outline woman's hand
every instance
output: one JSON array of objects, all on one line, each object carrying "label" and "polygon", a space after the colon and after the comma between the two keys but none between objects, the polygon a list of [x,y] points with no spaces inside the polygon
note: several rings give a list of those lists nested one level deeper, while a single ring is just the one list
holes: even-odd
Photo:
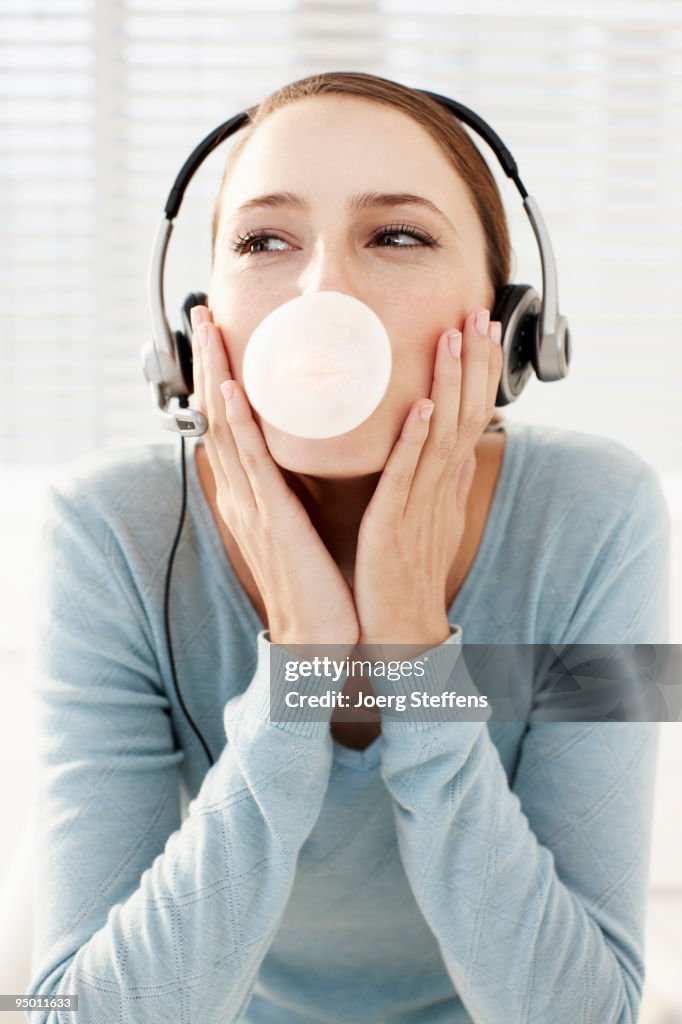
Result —
[{"label": "woman's hand", "polygon": [[[207,416],[209,428],[203,440],[215,480],[217,508],[249,567],[266,607],[271,642],[282,644],[356,644],[359,630],[351,590],[313,525],[302,503],[286,483],[280,469],[272,458],[243,390],[231,377],[223,337],[206,306],[192,308],[194,388],[198,407]],[[232,393],[230,398],[220,390],[227,380]]]},{"label": "woman's hand", "polygon": [[[470,313],[465,321],[461,356],[451,354],[446,331],[438,342],[430,400],[419,399],[411,408],[359,527],[353,585],[354,600],[360,627],[360,643],[418,644],[425,648],[442,643],[450,636],[446,603],[446,583],[464,533],[466,503],[476,468],[475,447],[493,413],[502,364],[499,322],[489,323],[489,312]],[[420,417],[421,407],[433,410],[430,420]]]}]

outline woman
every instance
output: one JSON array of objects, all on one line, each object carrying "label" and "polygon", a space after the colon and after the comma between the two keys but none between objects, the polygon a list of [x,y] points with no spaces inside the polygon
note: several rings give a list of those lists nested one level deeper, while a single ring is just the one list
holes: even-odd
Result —
[{"label": "woman", "polygon": [[[655,473],[619,444],[570,431],[513,423],[489,433],[501,363],[498,324],[489,321],[496,291],[509,280],[509,241],[500,196],[483,159],[450,114],[406,87],[367,75],[337,73],[296,82],[264,102],[231,155],[214,219],[214,258],[208,305],[194,311],[193,364],[197,403],[208,416],[209,430],[190,458],[189,516],[176,557],[171,604],[172,634],[183,694],[218,758],[211,769],[172,692],[163,631],[163,576],[177,519],[179,467],[166,445],[123,450],[83,461],[51,489],[44,544],[49,557],[35,659],[43,744],[38,826],[34,993],[79,993],[79,1021],[416,1022],[635,1022],[643,980],[643,919],[656,739],[655,724],[543,722],[544,679],[521,675],[513,681],[525,715],[513,722],[408,720],[269,719],[269,667],[281,644],[409,643],[432,655],[458,644],[629,644],[667,641],[667,511]],[[240,381],[244,346],[256,325],[282,302],[316,289],[359,297],[381,317],[392,343],[393,371],[386,395],[370,419],[345,436],[315,442],[280,433],[251,412]],[[193,800],[181,825],[179,781]],[[63,1020],[47,1010],[34,1020]]]}]

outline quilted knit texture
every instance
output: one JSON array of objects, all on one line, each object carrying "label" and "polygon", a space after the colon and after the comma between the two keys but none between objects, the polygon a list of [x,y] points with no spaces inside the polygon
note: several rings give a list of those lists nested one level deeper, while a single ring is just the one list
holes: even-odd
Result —
[{"label": "quilted knit texture", "polygon": [[[643,928],[657,737],[656,723],[552,723],[533,717],[541,677],[516,680],[527,713],[520,722],[384,723],[381,736],[363,752],[333,742],[327,723],[269,722],[267,711],[270,646],[264,627],[229,564],[197,477],[193,442],[187,442],[188,510],[173,570],[170,609],[173,648],[182,695],[216,760],[211,770],[173,689],[163,621],[164,582],[181,503],[180,448],[164,444],[110,450],[75,462],[55,478],[46,500],[31,660],[38,710],[33,993],[79,995],[78,1024],[275,1024],[465,1024],[635,1024],[644,974]],[[511,421],[499,480],[481,546],[448,616],[470,643],[603,644],[667,643],[670,517],[656,474],[616,441]],[[55,1009],[30,1013],[31,1024],[73,1022],[74,1016]]]}]

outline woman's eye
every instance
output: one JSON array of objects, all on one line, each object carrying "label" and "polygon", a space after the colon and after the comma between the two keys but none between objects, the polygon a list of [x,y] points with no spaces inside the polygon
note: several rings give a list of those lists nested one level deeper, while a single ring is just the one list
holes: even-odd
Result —
[{"label": "woman's eye", "polygon": [[283,251],[279,248],[273,249],[254,249],[253,245],[264,243],[270,240],[278,241],[283,246],[288,245],[275,235],[269,234],[265,231],[247,233],[245,236],[240,235],[234,240],[231,247],[238,254],[254,255],[260,252],[264,252]]},{"label": "woman's eye", "polygon": [[[413,248],[421,246],[430,246],[436,244],[434,239],[414,229],[403,226],[397,227],[389,227],[383,228],[375,234],[374,239],[378,241],[378,247],[391,248]],[[393,239],[401,237],[413,240],[410,242],[387,243],[387,239]]]}]

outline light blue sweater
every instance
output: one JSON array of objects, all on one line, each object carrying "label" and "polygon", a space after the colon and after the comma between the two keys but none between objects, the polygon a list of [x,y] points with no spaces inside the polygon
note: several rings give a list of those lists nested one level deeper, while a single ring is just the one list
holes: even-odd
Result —
[{"label": "light blue sweater", "polygon": [[[78,993],[79,1013],[31,1012],[31,1024],[221,1024],[238,1020],[253,1024],[446,1024],[635,1024],[643,978],[643,927],[658,725],[654,723],[550,723],[528,719],[520,723],[384,721],[381,736],[362,752],[332,741],[328,723],[269,722],[269,637],[229,564],[196,473],[193,442],[188,443],[188,514],[173,571],[170,614],[177,673],[184,698],[217,760],[211,768],[178,703],[171,679],[163,622],[164,582],[181,503],[180,448],[164,444],[108,451],[78,461],[61,474],[48,493],[31,663],[39,711],[33,993]],[[615,441],[512,421],[494,501],[474,563],[449,612],[467,643],[668,643],[669,514],[655,473]],[[519,693],[528,695],[536,680],[519,677]]]}]

